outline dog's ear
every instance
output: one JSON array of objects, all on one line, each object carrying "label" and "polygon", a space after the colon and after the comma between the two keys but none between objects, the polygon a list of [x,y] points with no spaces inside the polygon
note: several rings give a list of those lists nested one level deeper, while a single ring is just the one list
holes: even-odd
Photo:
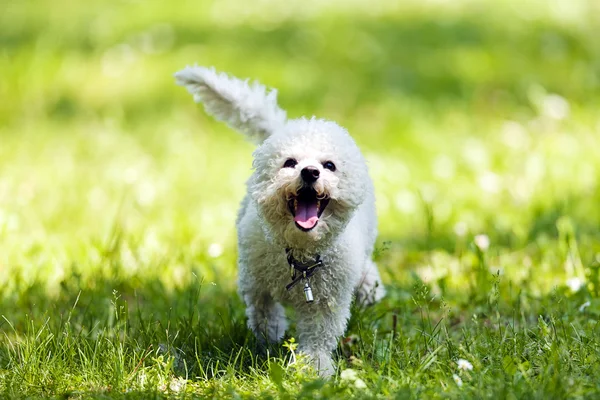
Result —
[{"label": "dog's ear", "polygon": [[217,119],[226,123],[231,127],[240,131],[248,136],[254,141],[260,143],[278,129],[285,125],[286,119],[286,112],[277,105],[277,91],[272,89],[269,93],[265,86],[255,81],[251,83],[229,76],[224,73],[217,73],[214,69],[196,66],[192,67],[188,66],[184,69],[175,73],[176,83],[187,88],[197,103],[203,103],[206,111]]}]

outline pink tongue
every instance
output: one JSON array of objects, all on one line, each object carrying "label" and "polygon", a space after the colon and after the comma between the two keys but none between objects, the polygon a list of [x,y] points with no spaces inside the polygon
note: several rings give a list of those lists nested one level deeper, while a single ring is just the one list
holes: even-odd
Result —
[{"label": "pink tongue", "polygon": [[294,221],[304,229],[311,229],[317,224],[318,220],[318,211],[317,206],[315,202],[306,202],[299,200],[295,212],[295,216]]}]

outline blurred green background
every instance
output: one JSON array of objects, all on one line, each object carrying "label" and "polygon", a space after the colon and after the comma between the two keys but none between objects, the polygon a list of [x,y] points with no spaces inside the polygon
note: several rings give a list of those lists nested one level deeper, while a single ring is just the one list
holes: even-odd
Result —
[{"label": "blurred green background", "polygon": [[[252,145],[230,129],[208,117],[183,89],[174,85],[173,73],[189,64],[209,65],[243,78],[249,77],[279,89],[279,101],[290,117],[314,115],[335,120],[350,131],[365,153],[376,188],[380,230],[378,258],[387,284],[412,282],[413,277],[459,289],[468,285],[472,264],[466,252],[475,234],[487,235],[491,241],[489,266],[538,294],[575,277],[584,278],[585,266],[599,259],[600,90],[600,3],[594,0],[480,1],[476,0],[334,1],[88,1],[8,0],[0,5],[0,284],[5,315],[18,321],[24,311],[35,313],[43,300],[97,288],[100,275],[135,290],[154,280],[167,290],[182,287],[198,276],[230,293],[235,289],[235,215],[250,173]],[[577,241],[577,255],[568,244]]]},{"label": "blurred green background", "polygon": [[[373,394],[424,397],[557,398],[598,394],[600,287],[600,2],[596,0],[406,0],[402,1],[316,0],[117,1],[5,0],[0,3],[0,391],[7,396],[114,394],[135,391],[179,392],[183,386],[206,396],[284,394],[283,376],[293,398],[298,395],[348,398],[344,384],[305,381],[303,370],[286,365],[290,351],[279,345],[268,359],[262,357],[245,325],[244,307],[236,293],[235,215],[251,170],[253,146],[240,135],[207,116],[184,89],[174,84],[173,73],[189,64],[205,65],[279,89],[279,101],[290,117],[316,116],[335,120],[351,132],[367,158],[376,189],[380,234],[375,255],[389,295],[369,312],[355,309],[337,359],[341,369],[356,368]],[[457,359],[469,359],[474,371],[460,370]]]}]

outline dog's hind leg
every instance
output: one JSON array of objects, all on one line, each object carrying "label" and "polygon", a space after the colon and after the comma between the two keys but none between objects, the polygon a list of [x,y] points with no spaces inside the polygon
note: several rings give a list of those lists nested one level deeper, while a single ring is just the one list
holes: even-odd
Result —
[{"label": "dog's hind leg", "polygon": [[248,326],[253,332],[257,338],[261,343],[276,343],[280,341],[287,330],[288,324],[283,306],[273,300],[269,293],[249,293],[243,296],[247,306],[246,310],[246,314],[248,318]]},{"label": "dog's hind leg", "polygon": [[366,263],[364,271],[356,291],[356,298],[357,304],[362,305],[360,306],[374,304],[384,297],[385,293],[385,289],[383,285],[375,262],[369,259]]}]

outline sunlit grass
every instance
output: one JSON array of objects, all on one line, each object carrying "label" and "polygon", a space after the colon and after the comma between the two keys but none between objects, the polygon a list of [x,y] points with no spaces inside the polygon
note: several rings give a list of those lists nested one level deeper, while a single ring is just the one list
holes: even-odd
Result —
[{"label": "sunlit grass", "polygon": [[[178,396],[184,393],[217,397],[387,397],[594,398],[600,390],[598,327],[600,282],[599,99],[598,5],[593,1],[462,1],[416,2],[210,2],[182,1],[175,5],[154,1],[63,3],[22,1],[3,5],[0,16],[0,388],[6,396]],[[365,154],[376,186],[380,233],[376,256],[390,294],[375,309],[355,311],[338,352],[339,370],[348,370],[331,382],[317,380],[300,360],[291,366],[294,325],[288,334],[286,347],[259,348],[245,326],[243,306],[236,293],[235,215],[251,168],[252,146],[230,129],[208,118],[173,81],[172,72],[196,61],[279,88],[279,99],[291,117],[311,114],[336,120],[353,134]],[[458,368],[461,358],[473,364],[473,371]]]}]

